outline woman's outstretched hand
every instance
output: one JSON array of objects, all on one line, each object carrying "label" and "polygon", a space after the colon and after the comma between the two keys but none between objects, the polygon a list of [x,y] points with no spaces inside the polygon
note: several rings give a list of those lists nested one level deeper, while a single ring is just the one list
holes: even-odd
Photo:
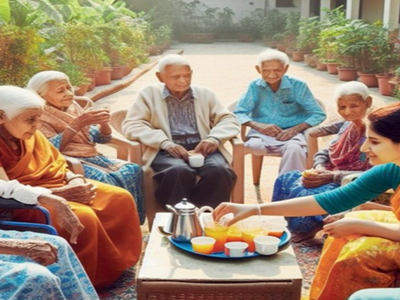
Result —
[{"label": "woman's outstretched hand", "polygon": [[227,226],[230,226],[243,219],[245,219],[249,217],[254,214],[257,210],[257,209],[256,205],[247,205],[227,202],[223,202],[214,210],[213,214],[214,220],[218,222],[224,215],[231,213],[233,214],[233,218],[228,222]]}]

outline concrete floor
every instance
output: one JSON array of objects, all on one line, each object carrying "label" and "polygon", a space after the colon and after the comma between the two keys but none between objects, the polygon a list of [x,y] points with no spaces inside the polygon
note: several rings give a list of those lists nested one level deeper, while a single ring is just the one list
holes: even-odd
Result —
[{"label": "concrete floor", "polygon": [[[183,43],[175,44],[165,53],[175,53],[183,51],[183,55],[189,59],[192,64],[193,72],[192,84],[206,86],[214,91],[219,97],[222,103],[227,106],[232,102],[238,100],[242,93],[244,93],[250,81],[259,76],[254,67],[257,62],[257,55],[266,47],[261,43],[233,43],[193,44],[187,44]],[[307,67],[303,62],[291,62],[288,73],[305,81],[309,86],[315,97],[319,99],[324,103],[328,113],[328,118],[326,122],[335,118],[336,109],[335,105],[331,100],[335,88],[342,83],[336,76]],[[245,203],[252,203],[259,201],[270,201],[274,181],[277,175],[280,158],[266,157],[264,161],[260,187],[255,187],[252,182],[251,163],[250,157],[248,154],[245,159]],[[116,93],[96,101],[95,106],[108,105],[112,110],[129,109],[133,103],[139,91],[144,87],[158,81],[154,73],[158,70],[154,67],[141,76],[128,87]],[[371,94],[374,100],[374,105],[378,106],[398,100],[391,97],[381,96],[377,88],[370,88]],[[139,67],[138,71],[142,68],[148,68],[155,64],[159,57],[152,57],[149,65]],[[104,153],[112,155],[112,149],[101,148]],[[86,96],[95,95],[101,88],[100,86]]]}]

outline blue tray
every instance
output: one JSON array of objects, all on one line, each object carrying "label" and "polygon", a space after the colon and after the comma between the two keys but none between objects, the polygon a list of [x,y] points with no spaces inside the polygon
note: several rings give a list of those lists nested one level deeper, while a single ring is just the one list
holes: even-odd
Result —
[{"label": "blue tray", "polygon": [[[206,254],[198,253],[194,251],[190,242],[178,242],[174,241],[170,236],[169,239],[172,244],[178,248],[188,252],[191,253],[202,256],[209,257],[218,258],[229,259],[244,258],[255,257],[261,255],[256,252],[246,252],[246,254],[242,257],[231,257],[227,256],[224,252],[220,252],[211,254]],[[279,243],[279,247],[281,247],[285,245],[289,242],[291,236],[289,231],[286,229],[280,238],[281,242]]]}]

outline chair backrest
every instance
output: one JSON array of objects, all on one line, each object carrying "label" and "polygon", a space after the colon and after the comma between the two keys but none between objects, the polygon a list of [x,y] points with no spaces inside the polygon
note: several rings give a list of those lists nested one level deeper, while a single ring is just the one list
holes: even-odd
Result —
[{"label": "chair backrest", "polygon": [[94,103],[89,97],[81,96],[74,96],[74,101],[78,103],[84,110],[86,110],[90,108],[94,105]]},{"label": "chair backrest", "polygon": [[127,110],[118,110],[111,113],[111,118],[110,123],[111,125],[118,133],[123,134],[122,131],[122,123],[125,119],[127,114]]}]

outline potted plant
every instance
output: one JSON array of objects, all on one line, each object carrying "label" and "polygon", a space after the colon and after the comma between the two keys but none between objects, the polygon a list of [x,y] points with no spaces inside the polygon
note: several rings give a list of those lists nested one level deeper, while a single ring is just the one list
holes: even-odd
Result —
[{"label": "potted plant", "polygon": [[82,72],[78,66],[70,62],[63,62],[58,66],[58,70],[69,76],[70,82],[75,89],[75,95],[80,96],[84,95],[88,90],[89,86],[91,82],[91,79],[87,78],[83,72]]},{"label": "potted plant", "polygon": [[304,61],[304,55],[312,52],[318,45],[318,38],[320,31],[320,24],[319,17],[312,17],[310,18],[304,18],[300,20],[299,25],[299,34],[296,39],[296,52],[294,52],[292,57],[293,61]]},{"label": "potted plant", "polygon": [[204,43],[212,43],[214,39],[213,29],[217,21],[217,17],[216,13],[219,8],[210,8],[203,4],[197,0],[192,1],[188,3],[180,0],[178,5],[176,6],[177,10],[177,17],[174,21],[174,31],[178,34],[178,38],[183,42]]},{"label": "potted plant", "polygon": [[341,27],[349,22],[345,17],[345,14],[342,6],[333,10],[329,10],[325,9],[327,16],[325,20],[320,24],[321,28],[320,33],[318,39],[318,48],[313,51],[316,54],[318,62],[325,64],[329,74],[338,74],[337,67],[339,66],[338,59],[338,43],[337,38],[341,33]]},{"label": "potted plant", "polygon": [[256,37],[258,28],[257,24],[254,19],[250,16],[248,16],[244,18],[239,22],[239,26],[238,41],[241,42],[254,42]]},{"label": "potted plant", "polygon": [[279,50],[284,52],[287,47],[284,43],[284,37],[283,33],[285,30],[286,18],[287,14],[282,12],[278,9],[274,9],[265,11],[261,9],[257,9],[252,12],[250,16],[257,24],[259,33],[263,39],[269,47],[275,47]]}]

